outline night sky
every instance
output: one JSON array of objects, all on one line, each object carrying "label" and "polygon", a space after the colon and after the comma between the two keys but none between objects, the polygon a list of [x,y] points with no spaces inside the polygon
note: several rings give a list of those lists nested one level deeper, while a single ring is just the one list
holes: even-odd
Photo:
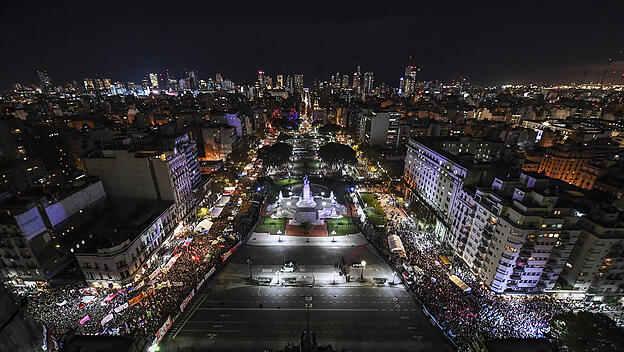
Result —
[{"label": "night sky", "polygon": [[309,86],[312,77],[328,78],[331,73],[353,73],[359,61],[363,71],[375,71],[377,83],[383,81],[395,86],[411,56],[414,64],[422,68],[421,79],[449,81],[462,76],[481,84],[544,82],[596,81],[611,57],[616,60],[606,81],[624,82],[624,54],[617,54],[624,46],[624,1],[505,1],[489,2],[463,1],[457,4],[449,1],[410,1],[401,4],[397,1],[354,2],[350,4],[337,0],[330,2],[296,0],[285,2],[253,1],[199,1],[195,4],[181,1],[120,2],[108,1],[19,1],[2,1],[0,8],[0,43],[3,50],[0,56],[0,89],[9,89],[14,82],[37,83],[36,68],[46,68],[55,84],[96,76],[125,81],[138,81],[148,72],[163,72],[168,67],[179,79],[186,68],[198,70],[200,78],[213,77],[218,69],[227,77],[239,83],[251,82],[260,68],[273,76],[278,73],[303,73]]}]

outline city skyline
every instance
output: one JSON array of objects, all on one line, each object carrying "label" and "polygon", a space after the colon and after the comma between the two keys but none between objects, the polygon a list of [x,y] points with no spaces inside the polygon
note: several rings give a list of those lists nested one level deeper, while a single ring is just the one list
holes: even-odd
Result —
[{"label": "city skyline", "polygon": [[[622,83],[624,66],[621,43],[624,36],[616,27],[619,4],[614,5],[613,10],[605,13],[568,2],[566,6],[555,4],[543,4],[535,10],[528,3],[521,7],[509,5],[498,7],[475,3],[446,7],[434,4],[351,6],[344,4],[334,6],[264,5],[234,6],[226,4],[173,6],[162,2],[154,1],[147,4],[101,5],[95,8],[67,3],[57,7],[24,3],[5,5],[5,14],[28,13],[28,17],[8,16],[3,22],[2,41],[15,52],[0,59],[4,72],[0,88],[7,91],[16,82],[28,83],[36,81],[31,72],[46,68],[58,82],[66,82],[96,75],[128,81],[139,81],[147,72],[158,72],[170,68],[177,72],[194,69],[206,77],[219,71],[238,82],[252,82],[255,71],[301,73],[308,77],[324,79],[336,72],[352,74],[358,62],[364,71],[375,72],[377,81],[396,86],[405,65],[412,64],[420,67],[422,80],[449,82],[464,77],[477,84],[600,82]],[[40,28],[54,28],[48,32]],[[166,9],[167,16],[159,14]]]},{"label": "city skyline", "polygon": [[624,2],[601,7],[579,2],[361,2],[247,2],[210,3],[164,2],[38,3],[27,0],[0,7],[0,73],[0,306],[0,351],[274,351],[278,352],[391,351],[624,351],[624,44],[624,32],[618,26]]}]

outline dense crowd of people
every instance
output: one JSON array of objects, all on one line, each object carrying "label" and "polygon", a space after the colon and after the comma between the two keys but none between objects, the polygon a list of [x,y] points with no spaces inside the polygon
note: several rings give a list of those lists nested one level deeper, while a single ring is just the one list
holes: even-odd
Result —
[{"label": "dense crowd of people", "polygon": [[[247,178],[242,178],[218,218],[213,219],[213,224],[209,231],[195,232],[191,230],[174,237],[162,246],[151,261],[142,268],[142,280],[122,289],[60,286],[39,288],[28,295],[27,308],[29,315],[46,326],[55,342],[62,343],[63,338],[72,335],[129,335],[140,336],[149,341],[153,340],[156,332],[169,316],[174,317],[180,310],[180,305],[184,300],[212,268],[216,268],[223,264],[223,255],[234,247],[251,231],[259,213],[261,194],[248,195],[245,191],[250,188],[252,181]],[[234,208],[238,211],[234,221],[226,220],[232,215]],[[165,265],[172,258],[177,258],[172,266]],[[252,202],[252,197],[260,198]]]},{"label": "dense crowd of people", "polygon": [[[554,315],[569,308],[569,302],[554,299],[544,295],[522,296],[497,295],[481,284],[461,261],[456,261],[452,264],[446,264],[441,261],[439,254],[451,254],[435,242],[433,234],[424,231],[407,217],[394,210],[387,214],[388,221],[382,237],[377,233],[375,238],[384,238],[390,234],[398,235],[403,243],[407,258],[396,255],[391,256],[397,269],[401,273],[413,294],[420,300],[426,309],[449,337],[458,342],[480,335],[491,338],[544,338],[550,329],[550,321]],[[463,281],[468,287],[465,291],[449,279],[451,275],[455,275]]]}]

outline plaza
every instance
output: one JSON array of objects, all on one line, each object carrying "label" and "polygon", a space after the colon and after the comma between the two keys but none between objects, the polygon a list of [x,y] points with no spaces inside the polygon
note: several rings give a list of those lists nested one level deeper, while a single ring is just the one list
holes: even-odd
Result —
[{"label": "plaza", "polygon": [[[357,235],[338,239],[335,243],[325,239],[311,239],[309,243],[300,238],[288,238],[279,243],[271,237],[251,239],[232,259],[222,272],[200,291],[187,314],[180,317],[169,332],[168,338],[161,347],[162,351],[189,350],[260,350],[264,348],[282,349],[288,342],[298,342],[301,335],[307,328],[305,297],[313,297],[310,312],[310,330],[321,344],[330,344],[335,348],[362,351],[446,351],[451,349],[439,329],[431,323],[409,293],[394,275],[392,269],[366,244],[366,240]],[[356,279],[347,283],[344,275],[336,275],[335,264],[344,260],[350,276]],[[251,267],[253,278],[271,277],[271,284],[262,287],[249,278],[250,270],[249,261],[253,263]],[[297,270],[291,273],[282,272],[284,260],[297,262]],[[389,283],[376,287],[372,281],[373,277],[387,278]],[[363,268],[354,268],[351,264],[365,262],[362,281],[358,280]],[[293,284],[286,284],[284,278],[295,278]],[[383,343],[383,349],[375,343]]]}]

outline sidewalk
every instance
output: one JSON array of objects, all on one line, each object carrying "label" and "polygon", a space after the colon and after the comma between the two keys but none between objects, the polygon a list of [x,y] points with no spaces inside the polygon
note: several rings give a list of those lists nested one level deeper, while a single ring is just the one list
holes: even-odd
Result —
[{"label": "sidewalk", "polygon": [[257,233],[253,232],[246,244],[248,245],[257,246],[334,246],[356,246],[367,245],[368,243],[365,237],[360,234],[354,234],[342,236],[322,237],[284,236],[271,235],[268,233]]}]

